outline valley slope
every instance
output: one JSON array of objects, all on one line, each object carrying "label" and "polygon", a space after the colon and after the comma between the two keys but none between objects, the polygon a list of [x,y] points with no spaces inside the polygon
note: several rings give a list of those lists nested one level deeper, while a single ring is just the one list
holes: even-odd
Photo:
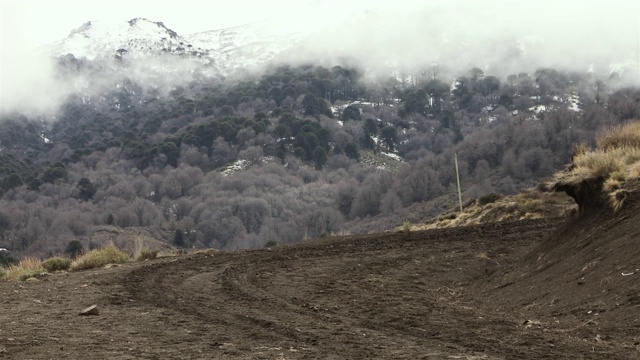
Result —
[{"label": "valley slope", "polygon": [[[390,358],[547,359],[570,358],[595,359],[634,359],[640,355],[640,334],[637,242],[640,203],[635,195],[618,214],[607,209],[591,212],[578,219],[537,219],[436,230],[329,238],[260,250],[203,253],[80,273],[58,273],[27,283],[0,283],[3,306],[0,353],[5,358],[91,357],[108,359],[148,358],[295,359]],[[94,303],[100,307],[100,316],[78,317],[78,311]]]}]

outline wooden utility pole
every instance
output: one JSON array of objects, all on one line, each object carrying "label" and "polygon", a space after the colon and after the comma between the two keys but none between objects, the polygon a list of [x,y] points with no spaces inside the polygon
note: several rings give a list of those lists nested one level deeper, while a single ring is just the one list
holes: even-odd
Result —
[{"label": "wooden utility pole", "polygon": [[454,156],[455,166],[456,170],[457,184],[458,196],[459,202],[460,212],[463,212],[462,199],[461,193],[460,180],[458,164],[457,153],[455,153]]}]

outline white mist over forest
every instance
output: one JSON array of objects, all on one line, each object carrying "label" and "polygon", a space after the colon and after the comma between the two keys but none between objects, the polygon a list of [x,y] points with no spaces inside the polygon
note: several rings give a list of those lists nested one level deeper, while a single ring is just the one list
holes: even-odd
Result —
[{"label": "white mist over forest", "polygon": [[[277,55],[275,61],[297,64],[313,62],[328,66],[348,64],[382,76],[418,73],[437,63],[442,76],[454,76],[464,73],[472,67],[479,67],[487,73],[503,77],[511,73],[532,72],[541,67],[581,72],[593,72],[605,78],[614,71],[624,78],[627,84],[639,84],[638,61],[640,57],[640,8],[638,2],[621,0],[585,2],[565,1],[461,1],[397,1],[349,2],[325,1],[294,2],[288,1],[262,2],[181,2],[179,11],[169,3],[133,2],[95,2],[94,12],[87,6],[72,2],[59,2],[65,15],[55,19],[56,27],[66,26],[69,32],[82,22],[64,24],[64,19],[88,21],[97,18],[107,21],[125,21],[134,16],[145,16],[153,21],[160,21],[180,35],[248,22],[263,21],[272,34],[307,34],[301,43]],[[4,111],[18,110],[36,114],[54,111],[69,94],[86,88],[94,83],[111,84],[120,80],[120,74],[109,72],[71,79],[59,73],[45,47],[25,52],[25,46],[33,45],[38,32],[47,32],[48,23],[35,24],[27,18],[22,20],[13,16],[10,0],[3,5],[0,105]],[[148,75],[136,70],[146,66],[133,66],[125,76],[146,82]],[[177,61],[173,65],[190,73],[193,63]]]}]

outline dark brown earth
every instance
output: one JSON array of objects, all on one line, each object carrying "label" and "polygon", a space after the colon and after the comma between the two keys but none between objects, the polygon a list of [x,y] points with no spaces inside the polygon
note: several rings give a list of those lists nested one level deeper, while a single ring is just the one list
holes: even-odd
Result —
[{"label": "dark brown earth", "polygon": [[[579,219],[531,220],[417,232],[329,238],[264,250],[204,253],[78,273],[58,273],[33,282],[0,283],[0,358],[13,359],[494,359],[640,359],[640,201],[631,201],[617,214],[607,210],[588,212]],[[99,305],[99,316],[77,316],[80,311],[93,304]]]}]

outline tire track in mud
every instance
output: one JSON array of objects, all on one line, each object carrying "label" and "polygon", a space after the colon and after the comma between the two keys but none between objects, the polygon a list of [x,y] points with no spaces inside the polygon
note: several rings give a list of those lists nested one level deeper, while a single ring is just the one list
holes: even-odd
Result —
[{"label": "tire track in mud", "polygon": [[562,222],[557,220],[535,220],[408,233],[395,233],[322,239],[272,249],[201,254],[149,266],[130,272],[123,284],[136,300],[155,307],[169,308],[208,326],[198,335],[213,342],[212,351],[238,358],[275,358],[285,354],[284,358],[441,358],[451,356],[492,359],[556,358],[565,354],[561,341],[550,341],[543,332],[523,331],[515,319],[506,314],[491,310],[474,295],[476,283],[484,281],[492,285],[490,275],[499,268],[510,266]]}]

